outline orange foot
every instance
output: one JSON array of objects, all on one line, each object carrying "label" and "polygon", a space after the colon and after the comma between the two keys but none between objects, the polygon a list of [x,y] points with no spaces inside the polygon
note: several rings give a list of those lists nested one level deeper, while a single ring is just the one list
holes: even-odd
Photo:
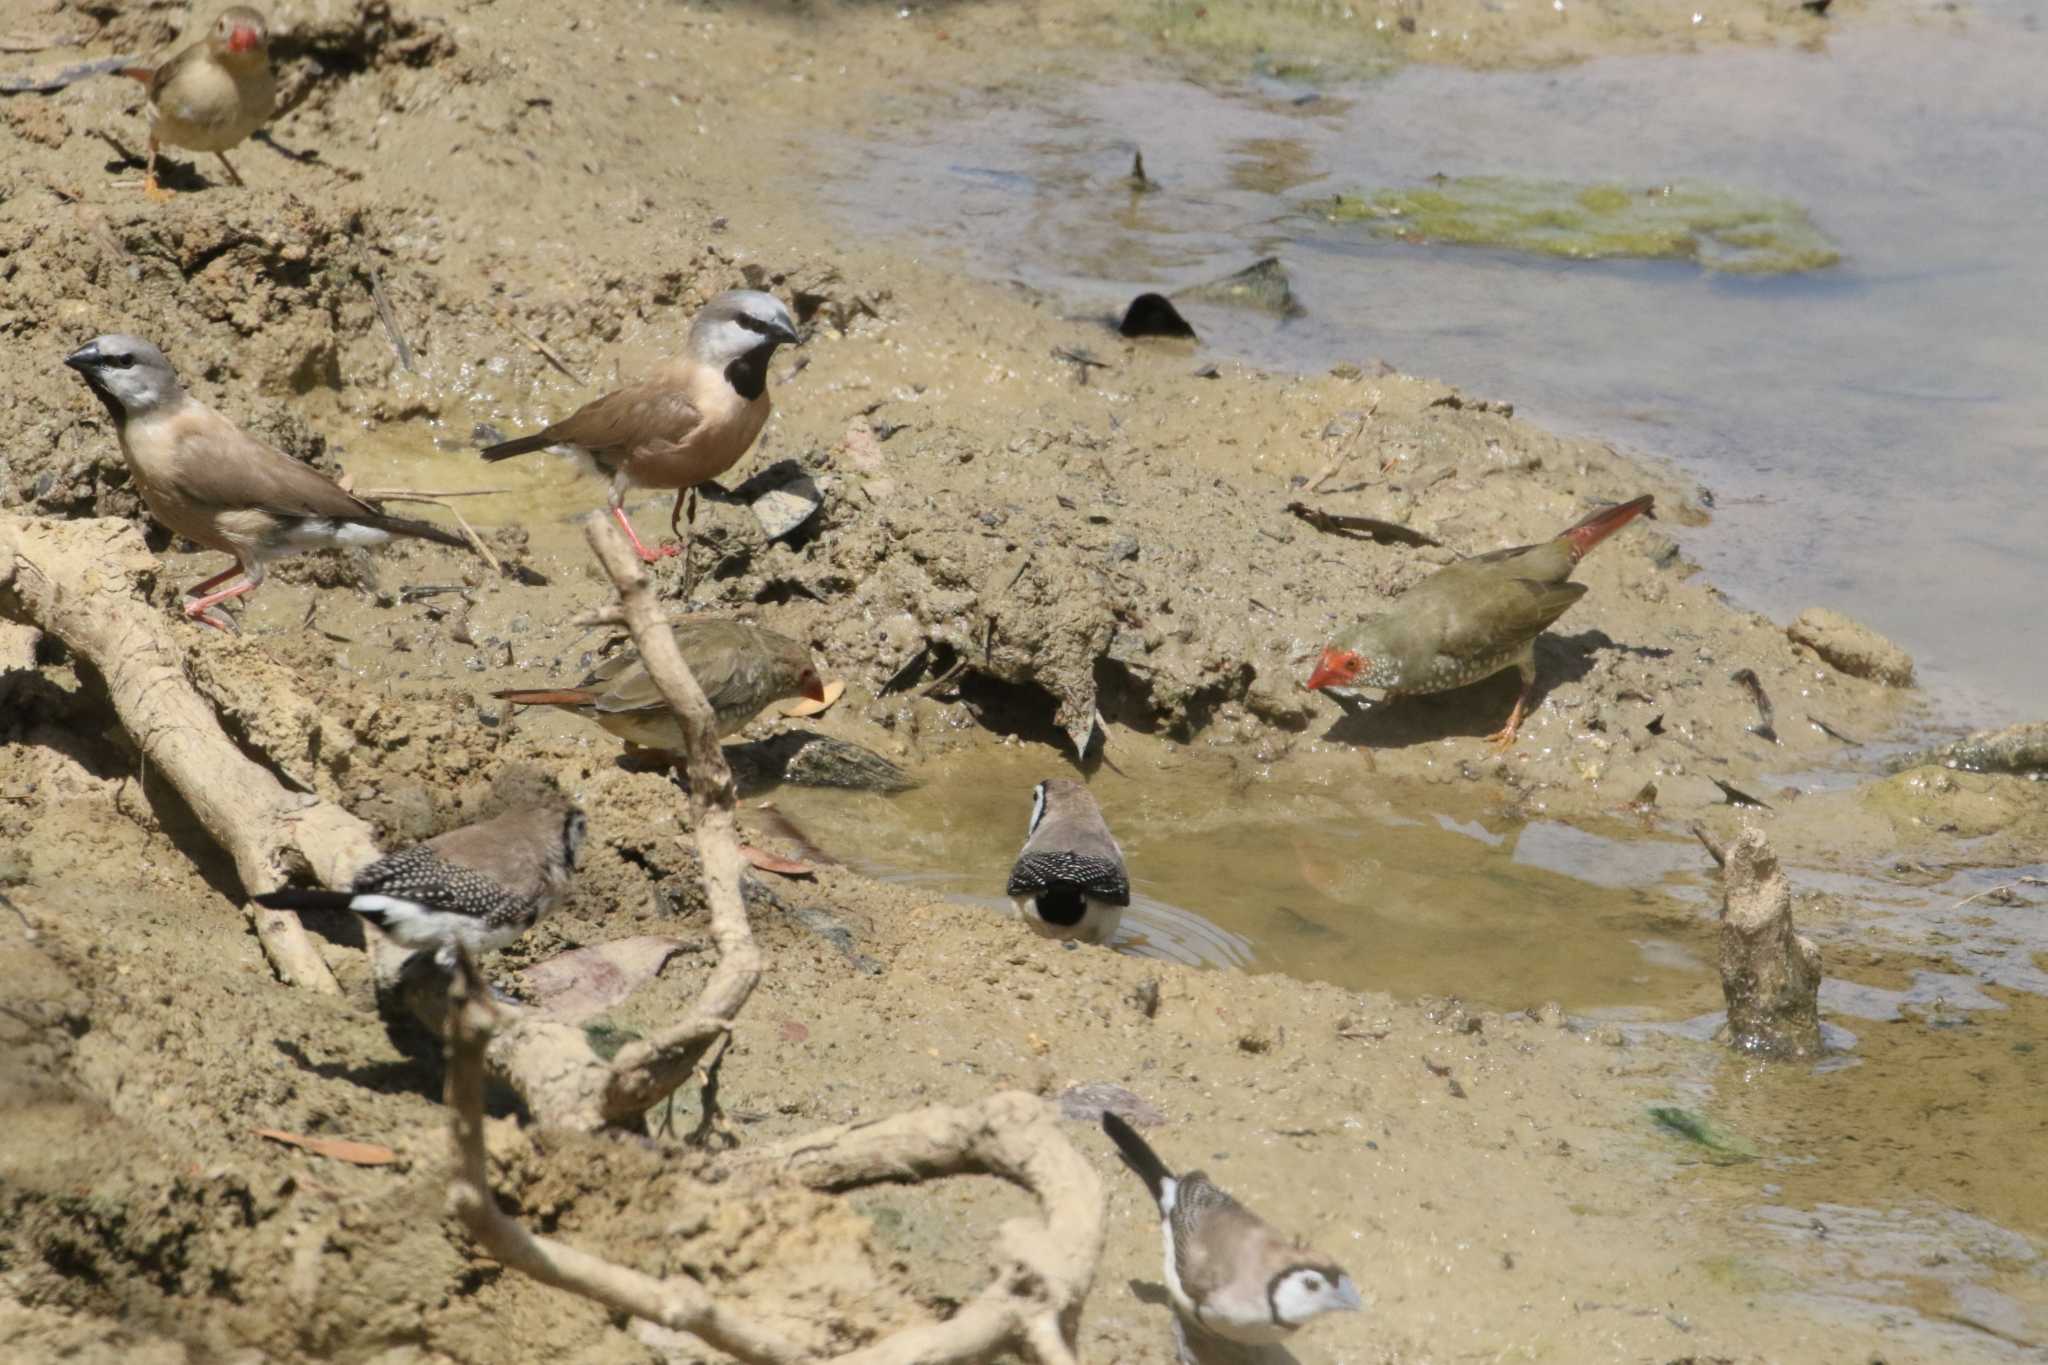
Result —
[{"label": "orange foot", "polygon": [[1485,738],[1498,752],[1504,752],[1514,745],[1518,736],[1519,728],[1525,714],[1523,703],[1518,700],[1502,728]]},{"label": "orange foot", "polygon": [[651,550],[642,544],[635,547],[643,562],[651,564],[680,555],[682,551],[680,545],[672,542],[666,542],[658,548]]},{"label": "orange foot", "polygon": [[148,199],[156,203],[165,203],[175,196],[176,192],[160,185],[154,175],[149,175],[143,183],[143,191]]}]

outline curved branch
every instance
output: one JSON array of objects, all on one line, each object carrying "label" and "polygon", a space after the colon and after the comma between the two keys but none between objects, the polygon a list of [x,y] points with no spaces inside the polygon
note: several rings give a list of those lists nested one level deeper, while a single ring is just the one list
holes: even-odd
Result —
[{"label": "curved branch", "polygon": [[654,1036],[627,1045],[614,1058],[602,1104],[606,1119],[616,1121],[642,1114],[690,1077],[747,1001],[760,978],[763,963],[752,936],[741,890],[742,862],[736,815],[737,788],[719,743],[715,713],[683,659],[652,590],[652,580],[610,517],[594,511],[585,522],[586,539],[618,591],[622,616],[648,674],[680,722],[685,741],[691,825],[702,868],[718,961],[688,1016]]},{"label": "curved branch", "polygon": [[[835,1127],[747,1158],[819,1191],[977,1173],[1010,1179],[1037,1197],[1044,1220],[1015,1219],[1001,1227],[1002,1265],[983,1293],[945,1321],[909,1328],[836,1359],[848,1365],[930,1365],[988,1360],[1011,1348],[1044,1365],[1073,1365],[1080,1308],[1091,1286],[1105,1236],[1100,1177],[1060,1132],[1051,1106],[1022,1092],[1006,1092],[969,1107],[921,1109],[878,1122]],[[454,1162],[448,1205],[486,1252],[513,1269],[611,1308],[697,1337],[744,1362],[772,1365],[809,1358],[803,1350],[745,1315],[723,1307],[694,1279],[652,1277],[555,1240],[534,1235],[500,1209],[490,1188],[482,1128],[483,1063],[493,1032],[507,1017],[464,954],[449,989],[447,1084]]]},{"label": "curved branch", "polygon": [[499,1208],[489,1184],[482,1124],[484,1051],[501,1013],[467,953],[461,954],[448,994],[448,1060],[445,1101],[450,1113],[454,1166],[447,1197],[448,1207],[486,1252],[504,1264],[549,1285],[589,1298],[611,1309],[692,1334],[741,1361],[780,1365],[805,1359],[805,1351],[740,1314],[719,1305],[699,1283],[686,1277],[662,1280],[621,1266],[552,1239],[533,1235]]},{"label": "curved branch", "polygon": [[[170,618],[150,605],[144,585],[159,569],[132,523],[117,519],[57,520],[0,516],[0,613],[54,635],[102,676],[121,723],[150,766],[169,780],[216,843],[230,856],[246,893],[272,890],[301,868],[328,887],[346,887],[358,869],[378,856],[369,826],[336,805],[288,790],[236,746],[187,677],[185,650],[174,641]],[[295,914],[248,907],[255,931],[279,976],[291,983],[338,995],[338,985]]]},{"label": "curved branch", "polygon": [[946,1321],[904,1330],[871,1346],[838,1358],[845,1365],[917,1365],[921,1362],[989,1359],[1008,1347],[1047,1365],[1071,1365],[1081,1305],[1090,1289],[1104,1241],[1103,1195],[1098,1174],[1057,1128],[1056,1112],[1040,1098],[1015,1091],[1000,1093],[972,1106],[912,1111],[877,1122],[846,1125],[794,1140],[749,1159],[778,1166],[806,1186],[821,1190],[972,1174],[994,1175],[1019,1185],[1037,1198],[1044,1221],[1012,1220],[998,1234],[1006,1259],[982,1294]]}]

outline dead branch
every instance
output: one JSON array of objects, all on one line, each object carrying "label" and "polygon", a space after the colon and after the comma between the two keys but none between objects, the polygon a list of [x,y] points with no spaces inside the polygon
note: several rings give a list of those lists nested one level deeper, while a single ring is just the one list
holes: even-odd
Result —
[{"label": "dead branch", "polygon": [[534,1236],[500,1209],[490,1187],[483,1136],[482,1099],[485,1049],[500,1013],[472,962],[463,954],[449,992],[448,1059],[445,1098],[450,1117],[454,1164],[447,1204],[485,1251],[501,1262],[548,1285],[575,1293],[618,1311],[694,1335],[741,1361],[778,1364],[803,1360],[806,1352],[741,1315],[718,1305],[701,1285],[686,1277],[663,1279],[645,1275],[549,1238]]},{"label": "dead branch", "polygon": [[586,518],[586,539],[616,587],[626,624],[649,676],[680,721],[686,743],[691,824],[701,864],[718,960],[689,1015],[660,1033],[628,1045],[613,1060],[603,1108],[612,1122],[643,1113],[691,1076],[749,998],[762,973],[761,957],[752,937],[741,891],[742,861],[736,814],[737,790],[720,745],[714,712],[682,657],[654,596],[650,576],[612,520],[599,511]]},{"label": "dead branch", "polygon": [[1009,1180],[1037,1197],[1044,1221],[1012,1220],[998,1233],[1005,1260],[981,1295],[943,1322],[908,1329],[838,1359],[845,1365],[919,1365],[924,1362],[988,1360],[1011,1348],[1044,1365],[1075,1362],[1074,1337],[1105,1238],[1100,1177],[1058,1130],[1054,1108],[1034,1096],[1013,1090],[963,1108],[937,1107],[829,1129],[782,1145],[751,1159],[772,1163],[812,1189],[834,1191],[883,1182],[916,1182],[956,1175],[987,1174]]},{"label": "dead branch", "polygon": [[[655,682],[682,723],[686,739],[692,828],[702,866],[718,959],[692,1008],[668,1028],[623,1048],[608,1062],[593,1053],[581,1028],[544,1011],[502,1007],[486,1057],[496,1078],[518,1092],[541,1126],[587,1132],[636,1124],[646,1112],[698,1073],[712,1046],[724,1037],[760,978],[762,961],[752,937],[740,889],[742,863],[736,816],[736,789],[718,741],[713,711],[678,651],[655,597],[649,577],[610,518],[595,512],[586,524],[587,540],[619,592],[619,613]],[[372,967],[381,987],[394,991],[426,1026],[439,1032],[444,1024],[448,972],[379,942]]]},{"label": "dead branch", "polygon": [[[329,887],[347,887],[356,871],[378,855],[368,826],[336,805],[285,789],[270,772],[245,756],[221,728],[215,712],[188,680],[185,652],[173,637],[173,618],[149,604],[144,586],[160,570],[131,522],[115,519],[61,520],[0,516],[0,614],[53,635],[101,674],[122,725],[153,770],[168,779],[215,841],[231,857],[245,892],[272,890],[300,870]],[[276,972],[291,983],[338,995],[340,989],[295,914],[250,907],[251,922]],[[198,647],[231,647],[193,632]]]},{"label": "dead branch", "polygon": [[[1033,1096],[1008,1091],[971,1107],[922,1109],[875,1123],[843,1125],[742,1159],[774,1168],[812,1189],[834,1191],[877,1183],[985,1173],[1010,1180],[1037,1196],[1044,1220],[1014,1219],[998,1233],[1004,1255],[997,1274],[980,1296],[943,1322],[915,1326],[836,1359],[848,1365],[926,1365],[994,1359],[1007,1348],[1043,1365],[1072,1365],[1081,1306],[1091,1285],[1104,1240],[1103,1198],[1097,1173],[1059,1131],[1053,1108]],[[719,1305],[695,1279],[653,1277],[527,1230],[499,1208],[489,1184],[482,1124],[483,1066],[492,1031],[505,1016],[465,955],[449,992],[447,1096],[454,1158],[448,1206],[490,1256],[543,1282],[673,1330],[688,1332],[742,1361],[775,1365],[812,1357],[744,1315]]]}]

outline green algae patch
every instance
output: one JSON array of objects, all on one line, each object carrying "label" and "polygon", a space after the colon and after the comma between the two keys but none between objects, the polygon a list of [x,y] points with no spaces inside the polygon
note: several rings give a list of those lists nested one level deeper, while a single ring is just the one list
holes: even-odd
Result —
[{"label": "green algae patch", "polygon": [[1701,1114],[1680,1108],[1659,1106],[1649,1109],[1649,1116],[1659,1128],[1694,1145],[1699,1155],[1712,1164],[1723,1165],[1741,1164],[1758,1159],[1755,1146],[1745,1139],[1722,1128]]},{"label": "green algae patch", "polygon": [[1375,29],[1368,8],[1323,0],[1161,0],[1153,5],[1120,9],[1124,22],[1171,50],[1229,76],[1253,72],[1280,79],[1311,82],[1382,75],[1401,63],[1401,54],[1387,33]]},{"label": "green algae patch", "polygon": [[1774,275],[1822,269],[1838,263],[1841,254],[1798,205],[1786,200],[1718,187],[1682,184],[1638,188],[1606,183],[1587,185],[1506,177],[1441,178],[1423,187],[1381,190],[1365,195],[1339,195],[1325,204],[1331,220],[1364,222],[1377,235],[1416,241],[1482,246],[1576,259],[1634,258],[1691,260],[1711,270]]}]

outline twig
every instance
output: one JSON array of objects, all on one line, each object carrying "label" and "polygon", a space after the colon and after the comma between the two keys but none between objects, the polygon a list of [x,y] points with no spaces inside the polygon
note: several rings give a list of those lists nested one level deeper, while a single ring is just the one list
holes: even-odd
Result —
[{"label": "twig", "polygon": [[32,943],[39,940],[40,934],[26,914],[9,898],[4,893],[0,893],[0,905],[13,913],[21,922],[26,940]]},{"label": "twig", "polygon": [[714,1137],[721,1139],[727,1148],[738,1146],[738,1139],[725,1123],[718,1098],[719,1078],[723,1060],[730,1050],[730,1035],[726,1036],[707,1064],[699,1070],[701,1116],[697,1127],[685,1141],[692,1147],[708,1147]]},{"label": "twig", "polygon": [[456,508],[448,504],[445,499],[451,496],[464,496],[460,494],[410,492],[397,490],[379,490],[369,493],[357,493],[358,497],[370,502],[395,501],[441,506],[451,514],[472,549],[489,564],[494,574],[502,574],[502,565],[485,544],[480,536]]},{"label": "twig", "polygon": [[1381,400],[1381,393],[1375,389],[1355,428],[1343,444],[1334,460],[1305,485],[1304,491],[1311,494],[1317,492],[1323,482],[1338,473],[1351,458],[1365,430],[1376,413]]},{"label": "twig", "polygon": [[409,373],[417,373],[412,349],[398,324],[395,312],[382,286],[380,275],[363,259],[357,266],[366,279],[375,309],[402,368]]},{"label": "twig", "polygon": [[506,326],[523,340],[555,369],[580,386],[586,385],[587,381],[576,373],[565,361],[541,340],[526,330],[508,316],[500,315]]}]

